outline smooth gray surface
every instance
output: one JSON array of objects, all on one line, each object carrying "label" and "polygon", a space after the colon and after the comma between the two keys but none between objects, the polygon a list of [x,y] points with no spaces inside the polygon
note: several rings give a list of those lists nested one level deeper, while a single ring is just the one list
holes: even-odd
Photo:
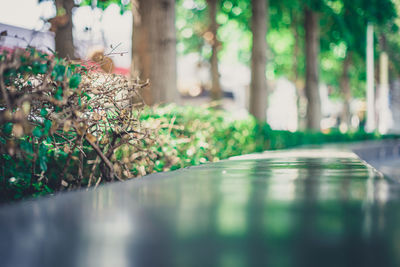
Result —
[{"label": "smooth gray surface", "polygon": [[351,147],[354,152],[362,159],[375,168],[381,172],[389,178],[394,180],[400,183],[400,140],[387,140],[385,141],[372,141],[359,144],[356,144]]},{"label": "smooth gray surface", "polygon": [[383,175],[359,160],[354,154],[344,151],[315,149],[282,151],[254,158],[231,160],[150,176],[132,181],[104,186],[95,191],[87,192],[74,192],[0,208],[0,266],[41,266],[97,266],[223,266],[400,266],[400,218],[399,183],[386,179]]}]

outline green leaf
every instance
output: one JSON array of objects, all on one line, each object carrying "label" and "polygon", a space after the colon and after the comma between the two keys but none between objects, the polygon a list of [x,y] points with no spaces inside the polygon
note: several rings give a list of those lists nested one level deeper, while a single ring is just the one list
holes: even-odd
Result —
[{"label": "green leaf", "polygon": [[41,74],[45,74],[47,72],[48,68],[47,64],[41,64],[39,67],[39,73]]},{"label": "green leaf", "polygon": [[59,65],[55,65],[53,70],[52,74],[54,77],[56,81],[63,81],[64,79],[65,71],[66,67],[63,65],[57,64]]},{"label": "green leaf", "polygon": [[86,92],[85,93],[84,91],[83,95],[86,96],[88,102],[91,98]]},{"label": "green leaf", "polygon": [[72,75],[72,71],[70,67],[70,65],[67,69],[66,74],[67,78],[70,78]]},{"label": "green leaf", "polygon": [[45,144],[41,143],[39,147],[39,155],[42,156],[46,156],[46,154],[48,150],[48,148]]},{"label": "green leaf", "polygon": [[47,172],[47,146],[42,143],[39,147],[39,161],[40,169],[45,172],[46,170]]},{"label": "green leaf", "polygon": [[3,128],[3,132],[7,135],[10,135],[12,131],[13,125],[13,123],[9,122],[10,123],[6,123]]},{"label": "green leaf", "polygon": [[35,128],[32,133],[33,135],[34,136],[38,138],[42,137],[43,134],[39,126],[35,127]]},{"label": "green leaf", "polygon": [[47,135],[52,125],[52,121],[47,119],[44,121],[44,134],[45,134]]},{"label": "green leaf", "polygon": [[32,70],[35,75],[39,73],[40,66],[40,62],[36,61],[35,60],[32,64],[32,68],[33,66]]},{"label": "green leaf", "polygon": [[[39,57],[43,59],[47,59],[47,54],[39,52]],[[50,49],[49,48],[49,50],[50,50]]]},{"label": "green leaf", "polygon": [[117,160],[120,161],[122,158],[123,154],[122,151],[123,153],[122,149],[120,149],[116,151],[115,154]]},{"label": "green leaf", "polygon": [[45,172],[47,171],[47,164],[45,160],[47,158],[41,157],[39,161],[40,169]]},{"label": "green leaf", "polygon": [[63,92],[62,87],[59,87],[57,91],[56,90],[55,99],[61,101],[63,98]]},{"label": "green leaf", "polygon": [[32,144],[25,140],[23,140],[20,144],[20,148],[24,151],[29,154],[32,154],[33,153]]},{"label": "green leaf", "polygon": [[40,115],[44,117],[48,114],[48,111],[44,108],[42,108],[40,112]]},{"label": "green leaf", "polygon": [[11,156],[7,154],[3,154],[2,157],[6,160],[10,160],[13,158]]},{"label": "green leaf", "polygon": [[44,188],[47,193],[51,193],[54,191],[46,185],[44,185]]},{"label": "green leaf", "polygon": [[74,73],[70,79],[69,83],[69,87],[72,89],[74,89],[78,88],[79,85],[81,81],[81,75],[78,73],[75,74]]}]

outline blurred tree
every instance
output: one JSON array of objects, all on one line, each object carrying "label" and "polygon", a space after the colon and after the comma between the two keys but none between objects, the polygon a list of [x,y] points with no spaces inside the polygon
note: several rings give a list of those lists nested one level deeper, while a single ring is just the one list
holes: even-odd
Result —
[{"label": "blurred tree", "polygon": [[305,89],[305,93],[307,100],[307,128],[318,131],[320,130],[321,112],[321,101],[319,91],[319,70],[318,57],[320,49],[320,34],[319,15],[315,9],[313,10],[311,6],[306,5],[304,9],[304,14],[305,18],[304,22],[305,34],[305,46],[306,66]]},{"label": "blurred tree", "polygon": [[304,34],[304,22],[303,1],[295,0],[282,0],[280,1],[271,1],[269,10],[270,16],[270,27],[268,31],[268,44],[271,49],[270,59],[267,65],[274,70],[274,75],[278,76],[283,76],[292,81],[296,89],[298,116],[298,127],[302,129],[306,128],[305,115],[302,111],[306,109],[306,99],[304,91],[304,73],[305,57],[303,51],[305,41]]},{"label": "blurred tree", "polygon": [[142,79],[150,79],[150,88],[143,91],[143,96],[146,103],[150,105],[165,102],[179,102],[176,81],[176,45],[175,22],[175,0],[139,0],[132,1],[133,23],[132,46],[132,53],[133,57],[132,64],[132,73],[133,77],[139,77]]},{"label": "blurred tree", "polygon": [[210,60],[211,72],[211,83],[212,81],[211,90],[211,100],[220,100],[222,97],[222,92],[219,78],[220,76],[218,68],[218,52],[220,45],[217,36],[218,27],[217,18],[218,4],[219,0],[207,0],[208,7],[209,11],[209,19],[210,21],[209,30],[204,34],[204,38],[211,44],[212,51]]},{"label": "blurred tree", "polygon": [[220,82],[219,65],[219,60],[228,60],[231,62],[240,61],[248,65],[251,46],[251,38],[250,29],[248,25],[251,13],[249,1],[241,0],[177,0],[177,7],[178,53],[185,54],[195,52],[199,54],[202,61],[207,61],[210,63],[211,85],[211,96],[213,100],[221,99],[223,92]]},{"label": "blurred tree", "polygon": [[294,39],[293,49],[292,76],[292,80],[294,84],[296,89],[297,102],[297,109],[298,129],[305,129],[305,122],[304,115],[300,111],[303,107],[305,102],[304,81],[303,77],[299,75],[301,75],[302,68],[300,68],[301,64],[305,61],[305,57],[301,52],[303,43],[302,40],[302,33],[304,32],[302,20],[304,19],[303,12],[298,12],[299,9],[301,9],[301,4],[297,1],[292,1],[291,5],[290,14],[291,21],[290,26]]},{"label": "blurred tree", "polygon": [[[75,7],[74,0],[54,0],[55,5],[56,9],[56,16],[48,20],[51,24],[50,32],[52,30],[55,34],[55,48],[56,52],[59,57],[64,58],[75,59],[75,48],[74,48],[72,31],[73,27],[72,16],[72,9]],[[39,0],[40,3],[47,0]]]},{"label": "blurred tree", "polygon": [[[386,0],[382,1],[362,0],[347,1],[343,0],[309,0],[305,1],[291,0],[271,1],[270,13],[271,17],[271,27],[268,33],[268,42],[271,48],[271,59],[268,65],[272,66],[275,75],[283,75],[290,78],[295,82],[299,96],[302,96],[303,78],[306,64],[303,64],[305,54],[299,52],[303,45],[303,41],[308,42],[304,35],[305,12],[300,11],[307,7],[320,14],[319,24],[320,34],[320,51],[318,60],[319,82],[329,85],[333,97],[342,97],[345,101],[344,109],[349,110],[349,103],[354,93],[356,97],[363,98],[365,89],[365,29],[368,21],[372,21],[376,25],[382,25],[386,20],[384,32],[386,36],[392,27],[389,18],[395,18],[392,0]],[[351,116],[342,114],[342,120],[348,121]],[[392,42],[392,51],[396,51],[396,42]],[[391,57],[400,57],[393,53]],[[395,60],[391,65],[397,65]],[[395,35],[391,34],[393,40]],[[290,28],[291,33],[287,34]]]},{"label": "blurred tree", "polygon": [[195,1],[190,5],[185,4],[185,0],[177,0],[176,6],[177,32],[178,52],[181,56],[190,53],[199,53],[205,60],[206,56],[203,52],[203,49],[205,45],[205,41],[203,36],[206,31],[208,26],[206,22],[209,17],[207,10],[207,5],[205,0],[204,0],[199,3]]},{"label": "blurred tree", "polygon": [[111,4],[118,4],[122,13],[130,9],[132,13],[133,21],[132,44],[132,55],[131,76],[136,79],[150,80],[150,86],[144,89],[142,93],[145,103],[149,105],[169,102],[179,102],[179,97],[176,82],[176,45],[175,22],[175,0],[133,0],[129,1],[113,0],[82,0],[81,5],[95,5],[104,10]]},{"label": "blurred tree", "polygon": [[250,99],[250,113],[255,116],[259,121],[266,121],[267,97],[266,68],[266,59],[267,45],[266,40],[267,26],[268,0],[252,0],[252,12],[251,27],[253,36],[252,39],[251,72]]},{"label": "blurred tree", "polygon": [[[282,0],[271,2],[266,15],[270,15],[271,27],[268,28],[266,56],[268,60],[266,70],[270,79],[275,79],[280,76],[285,76],[295,82],[299,95],[303,95],[304,79],[308,77],[307,88],[317,88],[317,82],[328,84],[333,90],[334,97],[345,97],[347,104],[354,93],[357,97],[363,97],[365,76],[364,63],[365,24],[368,20],[380,25],[392,15],[392,0],[356,0],[352,1],[338,0]],[[213,84],[218,84],[212,91],[214,99],[222,96],[218,68],[218,61],[234,60],[250,65],[252,45],[252,37],[250,26],[251,15],[250,0],[176,0],[178,44],[178,51],[183,54],[197,51],[203,59],[211,62]],[[150,78],[154,88],[164,88],[166,84],[173,84],[167,79],[154,79],[164,73],[169,77],[176,76],[175,63],[164,72],[161,66],[155,66],[150,62],[170,61],[172,53],[165,53],[168,57],[161,56],[157,51],[162,51],[154,45],[148,47],[147,43],[159,43],[174,37],[171,31],[167,37],[161,36],[168,31],[161,27],[172,29],[171,20],[158,26],[158,31],[149,31],[150,27],[156,27],[158,21],[155,16],[156,2],[137,0],[130,4],[120,0],[96,0],[98,7],[104,8],[112,2],[121,6],[121,12],[133,6],[132,10],[135,21],[133,54],[135,75],[145,79]],[[395,52],[400,45],[399,37],[392,35],[387,37],[388,41],[387,49]],[[148,99],[152,98],[154,92],[155,98],[168,99],[162,95],[170,90],[148,91]],[[318,105],[319,97],[315,97],[309,101],[309,107],[319,111]],[[312,31],[309,26],[312,19],[306,14],[316,14],[318,22]],[[310,55],[301,51],[307,51],[306,47],[310,48],[313,39],[315,49],[309,49]],[[164,46],[164,50],[172,51],[174,46]],[[155,81],[168,81],[159,86]],[[83,0],[83,3],[90,4],[93,0]],[[395,58],[399,57],[396,53],[388,54]],[[396,60],[391,66],[399,65]],[[314,116],[320,112],[310,112]],[[316,28],[319,35],[314,35]],[[153,73],[153,67],[158,69]],[[317,37],[321,38],[308,38],[312,36]],[[169,15],[164,18],[174,17]],[[218,40],[224,40],[223,44]]]},{"label": "blurred tree", "polygon": [[328,24],[330,29],[326,31],[328,38],[330,44],[335,44],[335,47],[342,47],[344,49],[340,56],[339,61],[342,65],[339,80],[340,93],[343,99],[343,108],[341,116],[341,123],[349,127],[351,124],[351,115],[350,104],[352,97],[350,78],[351,80],[350,69],[353,63],[353,58],[358,56],[364,59],[365,49],[365,30],[368,22],[365,16],[361,4],[363,3],[358,0],[351,3],[343,0],[341,1],[337,1],[329,6],[329,15],[333,18],[330,24]]},{"label": "blurred tree", "polygon": [[[354,93],[363,96],[365,89],[363,83],[365,76],[365,50],[366,42],[365,37],[366,27],[369,21],[378,26],[378,29],[387,33],[392,31],[393,19],[397,16],[394,4],[391,0],[372,1],[370,0],[355,0],[353,1],[338,0],[326,2],[324,13],[326,14],[321,38],[322,50],[334,54],[336,62],[342,65],[337,70],[326,74],[333,78],[337,77],[338,85],[340,89],[340,93],[344,103],[341,118],[343,124],[350,125],[351,114],[350,113],[350,103]],[[376,49],[378,53],[378,47]]]}]

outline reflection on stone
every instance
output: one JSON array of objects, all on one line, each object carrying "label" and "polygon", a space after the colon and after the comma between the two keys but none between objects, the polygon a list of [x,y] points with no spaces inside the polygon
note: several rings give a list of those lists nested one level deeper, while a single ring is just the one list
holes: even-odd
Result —
[{"label": "reflection on stone", "polygon": [[3,266],[97,266],[302,266],[400,266],[400,203],[399,186],[383,177],[374,169],[363,163],[352,153],[321,149],[278,152],[231,160],[155,175],[132,181],[104,186],[95,191],[69,193],[50,198],[0,208],[0,254]]}]

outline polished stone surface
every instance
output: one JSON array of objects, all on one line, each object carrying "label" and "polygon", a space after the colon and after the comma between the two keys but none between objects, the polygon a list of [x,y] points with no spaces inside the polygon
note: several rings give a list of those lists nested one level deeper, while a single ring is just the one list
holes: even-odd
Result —
[{"label": "polished stone surface", "polygon": [[373,141],[360,144],[353,145],[352,150],[361,158],[384,174],[389,178],[394,180],[400,182],[400,140],[387,140],[385,141]]},{"label": "polished stone surface", "polygon": [[293,150],[253,155],[171,172],[153,175],[132,181],[104,186],[95,191],[66,193],[57,196],[0,207],[0,266],[30,266],[34,267],[73,266],[95,267],[110,266],[122,267],[129,266],[219,266],[223,267],[250,266],[325,266],[400,266],[400,188],[398,183],[385,177],[370,166],[363,163],[353,153],[334,149],[317,149],[313,150]]}]

